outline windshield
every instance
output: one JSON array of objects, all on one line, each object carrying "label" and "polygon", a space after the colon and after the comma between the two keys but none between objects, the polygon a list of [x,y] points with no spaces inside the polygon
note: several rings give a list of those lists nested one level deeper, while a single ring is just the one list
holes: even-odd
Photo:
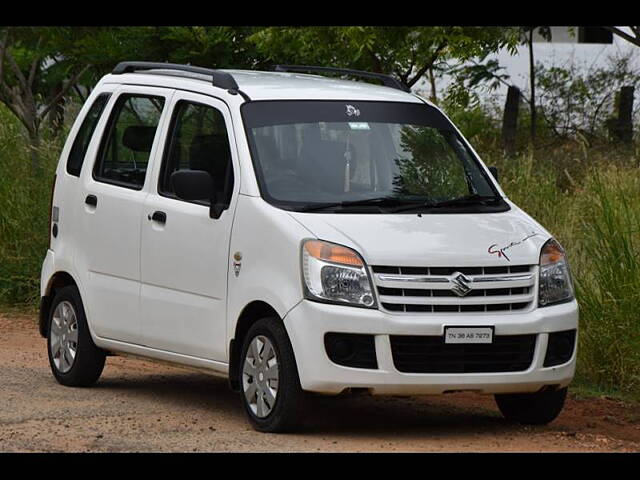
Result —
[{"label": "windshield", "polygon": [[448,210],[501,211],[508,209],[478,163],[448,120],[437,109],[425,104],[381,102],[308,101],[263,101],[243,104],[242,113],[262,196],[270,203],[282,208],[305,211],[331,210],[337,212],[359,210],[394,212],[414,209],[426,211],[445,206]]}]

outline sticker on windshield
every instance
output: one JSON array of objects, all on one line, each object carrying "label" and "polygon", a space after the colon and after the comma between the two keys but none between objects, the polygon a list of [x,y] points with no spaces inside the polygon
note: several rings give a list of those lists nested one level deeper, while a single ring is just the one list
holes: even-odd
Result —
[{"label": "sticker on windshield", "polygon": [[360,110],[355,107],[352,105],[347,104],[346,107],[346,114],[349,116],[360,116]]},{"label": "sticker on windshield", "polygon": [[349,122],[348,124],[351,130],[370,130],[369,124],[366,122]]}]

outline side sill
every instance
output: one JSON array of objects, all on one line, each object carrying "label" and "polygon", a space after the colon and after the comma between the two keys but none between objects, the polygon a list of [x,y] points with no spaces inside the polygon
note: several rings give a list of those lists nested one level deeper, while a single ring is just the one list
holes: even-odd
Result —
[{"label": "side sill", "polygon": [[226,363],[157,349],[140,345],[127,343],[100,337],[93,338],[97,346],[110,352],[117,355],[133,357],[156,362],[168,364],[174,366],[189,367],[215,375],[227,378],[229,371],[229,365]]}]

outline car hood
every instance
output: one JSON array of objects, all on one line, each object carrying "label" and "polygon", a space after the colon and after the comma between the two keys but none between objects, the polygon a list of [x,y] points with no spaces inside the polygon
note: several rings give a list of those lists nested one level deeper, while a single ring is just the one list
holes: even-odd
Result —
[{"label": "car hood", "polygon": [[290,212],[291,216],[304,226],[317,238],[351,247],[358,251],[368,265],[419,266],[496,266],[538,264],[541,246],[550,238],[550,234],[539,224],[512,203],[510,211],[498,213],[463,214],[337,214]]}]

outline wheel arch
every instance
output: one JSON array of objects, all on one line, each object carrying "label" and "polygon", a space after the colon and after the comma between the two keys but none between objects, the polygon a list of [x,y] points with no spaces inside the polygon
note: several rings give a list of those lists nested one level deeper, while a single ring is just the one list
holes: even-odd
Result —
[{"label": "wheel arch", "polygon": [[240,391],[240,386],[238,383],[237,377],[241,351],[245,336],[253,324],[262,318],[269,317],[273,317],[281,319],[275,308],[265,301],[255,300],[246,305],[241,312],[236,323],[234,334],[229,343],[229,374],[228,378],[230,387],[233,391]]},{"label": "wheel arch", "polygon": [[72,275],[66,271],[57,271],[52,275],[47,284],[40,302],[39,325],[39,331],[42,337],[46,338],[48,335],[48,321],[53,300],[57,292],[62,288],[69,286],[74,286],[78,289],[78,284]]}]

